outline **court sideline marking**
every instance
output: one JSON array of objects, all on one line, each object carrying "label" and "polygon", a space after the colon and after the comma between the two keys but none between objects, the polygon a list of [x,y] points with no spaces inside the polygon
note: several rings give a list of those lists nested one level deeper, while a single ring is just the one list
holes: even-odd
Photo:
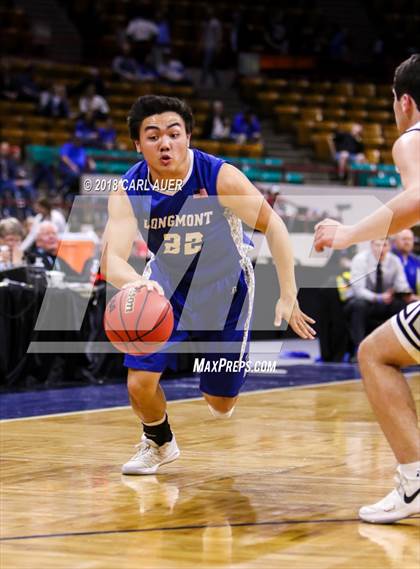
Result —
[{"label": "court sideline marking", "polygon": [[[257,393],[268,393],[278,391],[283,391],[297,389],[306,389],[338,385],[362,381],[358,378],[354,379],[350,379],[327,382],[314,383],[302,385],[298,385],[265,389],[246,391],[240,393],[240,398],[249,395],[253,395]],[[20,417],[8,419],[1,419],[0,424],[18,421],[26,421],[36,419],[44,419],[54,417],[68,416],[86,413],[93,413],[114,411],[127,409],[131,409],[131,405],[125,405],[123,406],[109,407],[97,409],[66,412],[25,417]],[[198,401],[203,400],[203,396],[166,401],[168,405],[176,403],[182,403],[190,401]]]}]

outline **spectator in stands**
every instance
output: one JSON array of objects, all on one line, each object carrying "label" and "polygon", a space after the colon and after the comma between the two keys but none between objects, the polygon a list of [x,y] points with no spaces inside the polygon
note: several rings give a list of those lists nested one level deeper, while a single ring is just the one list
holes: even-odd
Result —
[{"label": "spectator in stands", "polygon": [[347,301],[344,309],[349,321],[350,334],[356,350],[369,331],[402,309],[411,296],[411,291],[405,275],[403,267],[397,256],[390,252],[389,240],[373,240],[370,244],[370,248],[355,255],[351,264],[351,286],[354,296]]},{"label": "spectator in stands", "polygon": [[393,240],[393,253],[397,255],[403,265],[406,277],[413,294],[410,301],[420,300],[420,260],[417,256],[413,254],[414,244],[414,232],[410,229],[404,229],[395,236]]},{"label": "spectator in stands", "polygon": [[167,7],[160,7],[156,13],[155,21],[158,28],[158,33],[156,39],[154,51],[154,62],[157,69],[162,62],[163,57],[163,52],[166,50],[171,49],[171,34]]},{"label": "spectator in stands", "polygon": [[284,20],[284,14],[281,9],[277,9],[274,13],[268,12],[268,20],[265,27],[265,40],[269,48],[277,53],[287,54],[289,50],[289,43],[287,37],[287,31]]},{"label": "spectator in stands", "polygon": [[222,49],[223,35],[221,21],[216,17],[212,7],[207,7],[202,24],[201,36],[203,56],[202,57],[202,69],[200,82],[202,86],[205,86],[207,82],[207,78],[211,76],[215,87],[220,84],[217,70],[219,54],[221,53]]},{"label": "spectator in stands", "polygon": [[202,136],[206,139],[219,140],[225,140],[229,138],[230,132],[230,123],[224,112],[224,106],[222,101],[213,101],[212,110],[204,124]]},{"label": "spectator in stands", "polygon": [[44,221],[50,221],[56,227],[58,235],[63,234],[67,229],[67,224],[63,213],[59,210],[53,207],[51,201],[44,197],[41,197],[35,202],[34,207],[36,214],[33,218],[30,229],[22,244],[22,250],[25,251],[31,248],[35,240],[41,225]]},{"label": "spectator in stands", "polygon": [[236,142],[241,144],[246,143],[255,143],[261,140],[261,132],[260,123],[257,117],[253,114],[251,110],[247,108],[243,113],[239,113],[234,117],[231,130],[231,136]]},{"label": "spectator in stands", "polygon": [[84,94],[86,90],[90,85],[94,85],[96,94],[100,95],[104,97],[106,93],[105,85],[100,73],[99,69],[95,67],[90,67],[85,77],[81,78],[79,82],[73,87],[69,87],[68,91],[71,96],[80,96]]},{"label": "spectator in stands", "polygon": [[95,121],[95,116],[93,111],[89,109],[84,115],[84,116],[77,121],[75,127],[75,136],[81,141],[83,145],[88,146],[97,146],[99,138],[99,133]]},{"label": "spectator in stands", "polygon": [[82,173],[94,170],[95,166],[94,161],[90,159],[82,145],[81,140],[74,136],[71,141],[63,145],[60,150],[60,170],[63,178],[62,185],[65,195],[78,192],[78,184],[79,178]]},{"label": "spectator in stands", "polygon": [[116,148],[117,133],[113,125],[112,119],[109,116],[104,122],[103,126],[98,127],[98,139],[99,145],[103,148],[108,150],[112,150]]},{"label": "spectator in stands", "polygon": [[142,12],[143,12],[141,17],[136,17],[129,21],[126,31],[126,36],[131,43],[134,56],[139,63],[144,63],[149,54],[156,39],[159,33],[159,29],[156,23],[153,22],[147,11],[145,6],[142,6]]},{"label": "spectator in stands", "polygon": [[10,70],[10,64],[8,59],[4,58],[1,60],[0,77],[0,98],[6,100],[13,101],[17,99],[18,95],[18,89],[17,80],[14,74]]},{"label": "spectator in stands", "polygon": [[123,41],[121,49],[122,49],[122,53],[114,58],[112,62],[112,71],[119,77],[129,81],[137,81],[139,78],[139,68],[136,59],[132,56],[130,44],[126,41]]},{"label": "spectator in stands", "polygon": [[26,253],[26,257],[30,263],[34,263],[41,259],[43,265],[46,270],[52,270],[63,271],[68,276],[74,276],[78,273],[72,269],[65,261],[57,256],[60,243],[57,228],[51,221],[43,221],[37,228],[35,243]]},{"label": "spectator in stands", "polygon": [[36,192],[32,179],[27,169],[22,160],[21,152],[21,148],[15,145],[10,148],[10,153],[12,160],[14,160],[17,168],[16,171],[16,177],[14,183],[14,202],[13,215],[23,221],[27,215],[32,213],[31,205],[35,198]]},{"label": "spectator in stands", "polygon": [[8,268],[12,266],[20,264],[22,261],[23,255],[21,246],[24,235],[24,230],[22,225],[18,219],[11,217],[0,220],[0,270]]},{"label": "spectator in stands", "polygon": [[70,111],[69,104],[67,98],[66,89],[64,85],[59,83],[54,83],[52,89],[43,91],[40,96],[39,109],[40,114],[48,117],[65,118],[69,117]]},{"label": "spectator in stands", "polygon": [[12,184],[16,178],[17,174],[17,164],[16,160],[12,157],[11,152],[10,144],[5,141],[0,143],[0,194],[8,187]]},{"label": "spectator in stands", "polygon": [[24,101],[33,101],[38,102],[41,89],[36,82],[34,75],[34,68],[32,63],[28,63],[20,74],[17,75],[17,79],[18,99]]},{"label": "spectator in stands", "polygon": [[95,119],[102,119],[106,117],[109,113],[110,109],[108,104],[102,95],[97,94],[95,86],[93,83],[89,84],[84,93],[79,100],[79,108],[81,116],[87,115],[90,111]]},{"label": "spectator in stands", "polygon": [[191,84],[191,80],[188,78],[185,67],[181,61],[175,58],[170,48],[165,48],[162,52],[162,60],[160,64],[157,68],[158,75],[161,80],[170,84],[185,85]]},{"label": "spectator in stands", "polygon": [[0,189],[1,211],[2,215],[6,217],[12,216],[16,214],[14,201],[17,188],[16,181],[17,177],[18,167],[17,161],[12,157],[10,143],[3,141],[0,145]]},{"label": "spectator in stands", "polygon": [[366,158],[364,154],[364,145],[362,141],[363,126],[357,123],[354,123],[351,128],[350,132],[346,132],[336,131],[333,142],[334,144],[334,151],[338,169],[338,176],[340,180],[344,180],[347,176],[349,162],[361,163],[366,162]]}]

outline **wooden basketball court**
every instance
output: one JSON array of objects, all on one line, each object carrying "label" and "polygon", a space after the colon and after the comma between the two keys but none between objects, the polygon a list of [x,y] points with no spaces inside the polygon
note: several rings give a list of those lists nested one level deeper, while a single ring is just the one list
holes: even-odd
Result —
[{"label": "wooden basketball court", "polygon": [[[356,569],[418,569],[420,562],[420,517],[389,526],[363,524],[356,519],[359,506],[379,499],[392,488],[394,458],[372,416],[359,380],[321,386],[256,392],[244,394],[230,422],[212,419],[203,401],[192,400],[170,403],[170,419],[182,453],[179,460],[162,468],[158,476],[130,477],[120,475],[120,466],[132,453],[140,430],[129,408],[18,420],[4,421],[1,425],[2,457],[2,523],[1,566],[5,569],[44,568],[110,569],[237,568]],[[420,404],[420,374],[409,379]]]}]

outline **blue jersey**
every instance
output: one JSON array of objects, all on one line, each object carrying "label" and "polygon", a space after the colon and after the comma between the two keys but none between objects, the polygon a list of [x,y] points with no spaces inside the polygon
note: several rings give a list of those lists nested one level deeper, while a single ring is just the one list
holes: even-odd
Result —
[{"label": "blue jersey", "polygon": [[237,279],[243,266],[244,259],[251,244],[249,240],[243,233],[241,221],[227,209],[221,206],[217,196],[217,176],[224,161],[195,149],[189,150],[191,162],[189,171],[185,179],[176,186],[174,181],[162,181],[159,188],[153,186],[150,180],[148,166],[144,160],[136,164],[122,177],[123,186],[130,199],[134,213],[138,220],[141,233],[153,255],[150,268],[154,275],[162,275],[167,282],[169,278],[174,289],[184,278],[199,285],[214,282],[229,275]]}]

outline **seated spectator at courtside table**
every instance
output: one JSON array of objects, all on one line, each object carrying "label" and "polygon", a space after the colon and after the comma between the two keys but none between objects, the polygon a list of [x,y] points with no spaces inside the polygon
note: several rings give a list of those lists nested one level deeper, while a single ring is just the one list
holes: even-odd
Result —
[{"label": "seated spectator at courtside table", "polygon": [[362,136],[363,128],[361,124],[354,123],[351,128],[350,132],[345,132],[337,131],[334,136],[333,143],[333,150],[336,162],[337,162],[338,176],[340,180],[344,180],[348,173],[348,168],[349,162],[356,163],[362,163],[366,162],[366,158],[364,154],[364,145],[362,141]]},{"label": "seated spectator at courtside table", "polygon": [[413,254],[414,244],[414,232],[410,229],[405,229],[394,236],[392,252],[398,256],[403,265],[407,280],[413,293],[412,300],[420,300],[420,258]]},{"label": "seated spectator at courtside table", "polygon": [[46,90],[41,93],[39,103],[39,111],[42,115],[50,117],[65,118],[69,117],[70,111],[68,100],[67,101],[66,89],[63,84],[55,83],[50,90]]},{"label": "seated spectator at courtside table", "polygon": [[32,219],[31,227],[29,232],[22,243],[22,250],[25,251],[31,247],[35,241],[41,223],[45,221],[49,221],[53,223],[57,229],[58,235],[63,234],[67,229],[67,223],[63,214],[61,211],[53,207],[51,201],[44,197],[41,197],[35,202],[34,207],[36,214]]},{"label": "seated spectator at courtside table", "polygon": [[85,149],[83,148],[81,140],[74,136],[71,141],[63,145],[60,150],[60,169],[63,179],[62,187],[66,193],[71,192],[77,193],[78,189],[78,183],[80,175],[85,172],[93,171],[95,167],[95,163],[87,154]]},{"label": "seated spectator at courtside table", "polygon": [[112,71],[119,77],[129,81],[137,81],[139,78],[139,68],[138,63],[131,53],[131,48],[129,42],[123,42],[121,49],[122,49],[122,53],[114,58],[112,62]]},{"label": "seated spectator at courtside table", "polygon": [[24,235],[24,228],[17,218],[10,217],[0,220],[0,270],[6,269],[22,263],[23,253],[21,246]]},{"label": "seated spectator at courtside table", "polygon": [[41,261],[46,270],[50,270],[63,271],[66,275],[71,276],[77,275],[77,272],[70,267],[67,262],[57,256],[59,248],[60,242],[56,226],[50,221],[43,221],[38,227],[35,239],[35,243],[26,253],[26,257],[30,263],[35,263]]},{"label": "seated spectator at courtside table", "polygon": [[92,113],[95,119],[102,119],[106,117],[109,113],[110,109],[108,103],[102,95],[97,94],[96,89],[94,84],[89,84],[84,93],[79,100],[79,109],[82,116]]},{"label": "seated spectator at courtside table", "polygon": [[247,110],[242,113],[238,113],[233,120],[231,130],[231,137],[238,143],[255,143],[261,140],[261,129],[259,119],[249,110]]},{"label": "seated spectator at courtside table", "polygon": [[224,112],[224,106],[222,101],[215,100],[213,104],[211,113],[207,117],[203,127],[203,131],[202,135],[204,139],[221,140],[225,140],[229,138],[230,130],[230,122]]},{"label": "seated spectator at courtside table", "polygon": [[403,308],[410,299],[412,293],[404,272],[403,266],[397,256],[390,252],[389,240],[373,240],[368,249],[357,254],[353,257],[350,270],[351,276],[351,287],[354,295],[345,303],[344,310],[349,322],[349,328],[352,341],[357,349],[369,330],[389,318]]}]

